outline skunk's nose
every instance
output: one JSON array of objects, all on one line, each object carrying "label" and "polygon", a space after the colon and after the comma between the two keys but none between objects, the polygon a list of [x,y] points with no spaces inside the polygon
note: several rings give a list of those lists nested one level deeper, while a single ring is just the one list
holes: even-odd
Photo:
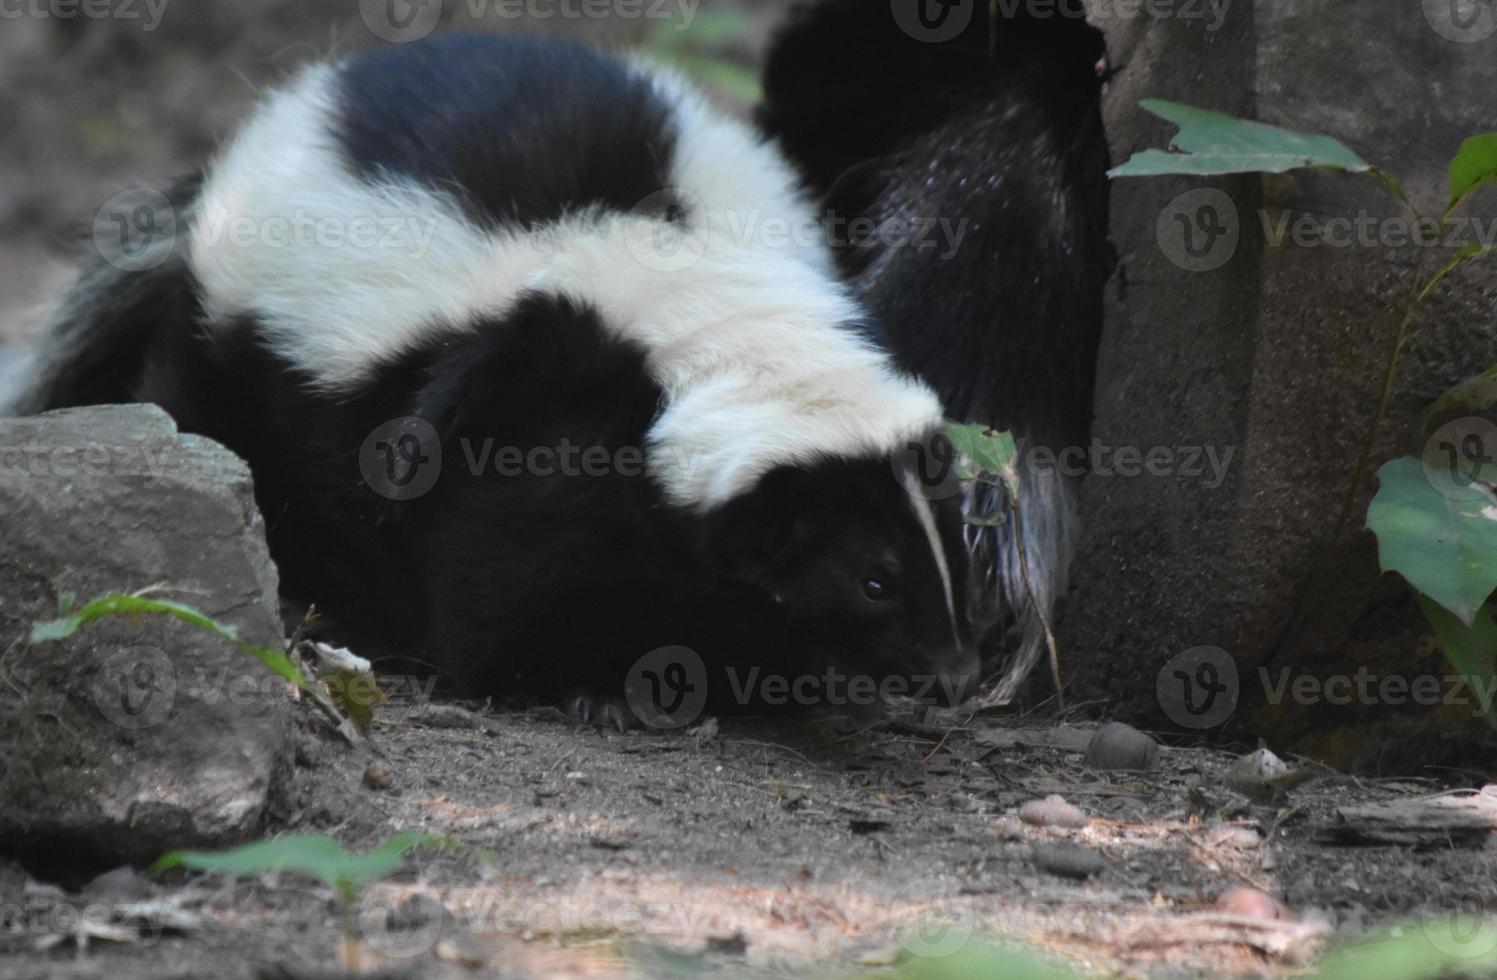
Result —
[{"label": "skunk's nose", "polygon": [[930,697],[941,706],[955,706],[977,694],[980,680],[981,661],[974,647],[947,652],[944,656],[927,661],[932,665],[931,675],[933,682],[930,686]]}]

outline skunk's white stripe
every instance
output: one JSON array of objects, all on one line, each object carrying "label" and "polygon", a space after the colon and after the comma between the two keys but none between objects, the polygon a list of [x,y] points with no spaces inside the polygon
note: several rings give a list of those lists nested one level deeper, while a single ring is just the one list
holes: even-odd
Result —
[{"label": "skunk's white stripe", "polygon": [[912,478],[906,476],[906,490],[918,522],[925,532],[944,590],[944,596],[952,631],[953,642],[960,648],[961,638],[957,622],[954,589],[948,559],[929,500],[914,487]]},{"label": "skunk's white stripe", "polygon": [[379,364],[441,336],[471,329],[481,318],[501,316],[529,291],[571,296],[597,308],[608,331],[645,349],[650,372],[667,395],[667,407],[650,434],[652,472],[674,504],[710,509],[749,488],[767,469],[826,457],[885,454],[939,421],[940,405],[930,389],[893,369],[886,355],[846,328],[861,313],[832,277],[824,248],[742,238],[749,222],[809,219],[788,166],[739,124],[715,117],[675,81],[661,80],[657,87],[677,110],[677,165],[672,176],[688,213],[679,225],[643,214],[588,210],[531,231],[490,232],[473,225],[451,195],[411,182],[370,183],[348,171],[331,136],[337,70],[318,66],[260,108],[209,175],[193,218],[190,257],[211,323],[251,313],[275,351],[303,370],[314,386],[333,393],[357,388]]}]

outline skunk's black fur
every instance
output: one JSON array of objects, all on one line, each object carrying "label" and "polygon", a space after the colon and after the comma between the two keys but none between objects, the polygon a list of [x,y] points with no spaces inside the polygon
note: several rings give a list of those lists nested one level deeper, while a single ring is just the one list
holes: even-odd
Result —
[{"label": "skunk's black fur", "polygon": [[[756,305],[790,317],[772,269],[783,268],[810,302],[855,311],[818,258],[761,254],[771,271],[758,286],[759,252],[713,253],[699,275],[730,266],[723,294],[710,281],[656,277],[662,294],[629,292],[645,274],[542,282],[552,265],[540,261],[514,293],[455,310],[439,287],[454,258],[483,272],[460,283],[479,292],[511,271],[483,250],[567,226],[541,243],[561,261],[607,246],[609,221],[692,227],[717,198],[738,201],[735,177],[719,188],[709,153],[705,182],[676,204],[679,147],[704,126],[722,146],[721,126],[640,71],[576,45],[453,34],[368,55],[274,96],[218,161],[174,190],[165,223],[177,230],[147,272],[127,272],[100,262],[86,271],[59,318],[21,411],[131,400],[162,404],[185,430],[216,438],[249,461],[285,594],[317,604],[357,652],[433,660],[470,692],[560,696],[581,688],[616,697],[630,663],[655,647],[681,645],[700,651],[711,670],[730,665],[805,675],[828,667],[880,677],[936,674],[966,683],[973,668],[964,596],[960,516],[953,502],[924,502],[895,456],[939,418],[938,401],[861,341],[858,314],[823,337],[827,377],[885,386],[906,403],[860,417],[846,444],[806,453],[789,433],[744,429],[742,452],[771,461],[708,492],[656,467],[692,419],[661,420],[725,379],[748,413],[776,405],[775,351],[756,344]],[[241,253],[211,237],[218,210],[273,217],[295,207],[402,207],[405,221],[433,221],[433,251],[392,266],[379,253],[272,253],[254,243]],[[391,500],[361,474],[371,432],[390,419],[419,418],[435,432],[442,476],[424,496]],[[558,447],[642,451],[649,476],[615,467],[598,476],[499,473],[475,462],[490,447]],[[705,358],[689,344],[655,348],[612,295],[652,306],[660,323],[725,294],[744,318],[716,316],[690,343],[726,354]],[[372,320],[302,323],[292,297],[332,310],[349,289],[389,291],[389,302],[356,307]],[[431,313],[397,319],[423,288],[433,292]],[[751,175],[784,166],[769,156],[739,161]],[[725,708],[734,696],[714,673],[708,689]],[[669,295],[678,280],[691,295],[683,308]]]}]

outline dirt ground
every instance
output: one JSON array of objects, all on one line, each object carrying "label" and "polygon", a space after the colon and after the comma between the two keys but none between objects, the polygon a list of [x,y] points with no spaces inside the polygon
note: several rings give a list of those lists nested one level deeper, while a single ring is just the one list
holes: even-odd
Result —
[{"label": "dirt ground", "polygon": [[[472,849],[412,851],[402,873],[367,890],[357,910],[360,966],[386,977],[843,976],[992,976],[980,963],[1014,963],[1013,943],[1081,975],[1175,977],[1287,974],[1303,970],[1322,951],[1402,920],[1416,937],[1421,923],[1487,907],[1497,865],[1493,843],[1452,838],[1430,845],[1347,846],[1340,806],[1436,796],[1442,787],[1420,780],[1362,781],[1310,766],[1284,800],[1255,805],[1229,788],[1229,770],[1245,747],[1164,747],[1150,772],[1098,772],[1083,761],[1092,729],[943,710],[918,720],[898,714],[715,719],[680,734],[578,726],[553,709],[472,710],[397,691],[363,747],[346,747],[307,713],[291,792],[274,814],[280,829],[332,831],[350,848],[371,848],[400,828],[450,836]],[[243,878],[174,871],[158,878],[122,869],[69,891],[32,881],[21,865],[0,863],[0,978],[314,977],[340,975],[344,918],[334,891],[288,871]],[[1084,828],[1025,822],[1019,806],[1058,793],[1091,818]],[[1223,902],[1217,898],[1234,885],[1261,889],[1283,905]],[[104,923],[84,946],[76,940],[89,919]]]},{"label": "dirt ground", "polygon": [[[1363,843],[1346,831],[1346,806],[1429,799],[1480,778],[1360,780],[1290,759],[1307,779],[1273,802],[1255,804],[1229,787],[1228,770],[1255,745],[1165,747],[1151,772],[1100,772],[1084,762],[1093,729],[1043,718],[947,711],[923,717],[722,718],[681,734],[577,726],[555,710],[433,704],[390,682],[366,745],[348,748],[307,712],[291,794],[277,805],[270,830],[332,832],[349,848],[371,848],[403,828],[449,836],[471,849],[420,849],[355,907],[361,963],[383,977],[829,976],[986,977],[1007,963],[1013,976],[1034,975],[1020,948],[1080,975],[1178,977],[1290,974],[1308,969],[1322,952],[1404,922],[1403,932],[1469,964],[1491,962],[1485,938],[1450,949],[1449,916],[1497,911],[1497,846],[1457,835],[1415,834],[1408,843]],[[0,30],[0,119],[12,136],[0,146],[0,345],[28,343],[66,283],[75,234],[116,191],[165,181],[209,156],[261,89],[311,58],[373,44],[351,7],[328,0],[178,4],[156,33],[118,21],[10,20]],[[312,978],[343,974],[345,913],[333,889],[287,871],[243,879],[177,871],[158,877],[122,869],[91,881],[39,882],[57,854],[0,860],[0,978]],[[784,4],[709,0],[704,11],[744,10],[747,26],[706,52],[752,66]],[[553,23],[523,27],[635,46],[651,36],[640,23]],[[1025,822],[1018,808],[1057,793],[1091,818],[1084,827]],[[1267,892],[1282,908],[1255,896],[1219,903],[1237,885]]]}]

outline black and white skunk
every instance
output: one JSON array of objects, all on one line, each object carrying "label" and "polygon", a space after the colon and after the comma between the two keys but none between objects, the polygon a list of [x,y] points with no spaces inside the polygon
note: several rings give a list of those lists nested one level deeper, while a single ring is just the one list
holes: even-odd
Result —
[{"label": "black and white skunk", "polygon": [[842,287],[825,244],[750,234],[754,222],[815,223],[792,169],[748,127],[718,115],[677,79],[569,43],[449,34],[307,71],[265,101],[213,165],[173,190],[153,255],[89,269],[63,311],[21,411],[128,400],[158,402],[187,430],[218,439],[250,462],[285,594],[316,603],[357,651],[428,657],[472,692],[619,692],[627,666],[648,650],[676,644],[697,650],[708,663],[807,674],[829,667],[860,675],[974,679],[961,516],[955,499],[926,490],[903,457],[938,428],[943,412],[934,391],[893,365],[865,311]]},{"label": "black and white skunk", "polygon": [[[838,263],[855,295],[882,324],[895,359],[935,388],[949,417],[1012,431],[1024,451],[1022,513],[1027,563],[1038,603],[1029,602],[1013,539],[1014,521],[969,532],[974,550],[973,602],[1000,597],[1023,636],[994,693],[1000,701],[1012,696],[1044,648],[1044,630],[1035,608],[1052,622],[1057,601],[1064,595],[1077,534],[1075,498],[1083,449],[1088,445],[1104,289],[1116,262],[1108,237],[1108,151],[1100,112],[1102,35],[1086,21],[1082,0],[1064,0],[1043,10],[1028,5],[881,0],[823,0],[799,8],[779,32],[768,58],[759,122],[800,168],[840,228],[855,229],[861,219],[871,230],[836,238]],[[968,503],[969,512],[988,514],[1000,504],[982,489]],[[1072,464],[1064,470],[1050,461],[1064,451]]]}]

